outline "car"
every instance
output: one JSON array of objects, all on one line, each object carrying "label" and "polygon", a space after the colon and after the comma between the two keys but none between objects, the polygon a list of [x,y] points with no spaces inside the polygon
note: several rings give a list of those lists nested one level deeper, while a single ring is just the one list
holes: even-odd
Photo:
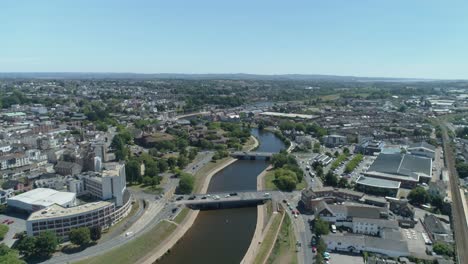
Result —
[{"label": "car", "polygon": [[287,203],[287,202],[284,198],[283,203]]},{"label": "car", "polygon": [[172,213],[175,213],[177,210],[177,208],[173,208],[172,211]]},{"label": "car", "polygon": [[317,252],[317,248],[314,246],[312,246],[312,252],[315,253]]},{"label": "car", "polygon": [[229,198],[230,196],[230,194],[228,194],[224,196],[226,197],[224,198]]},{"label": "car", "polygon": [[230,193],[230,196],[237,196],[239,194],[236,192],[232,192],[234,193]]},{"label": "car", "polygon": [[10,225],[11,224],[15,222],[13,220],[9,220],[6,224]]},{"label": "car", "polygon": [[266,192],[268,193],[264,193],[264,196],[270,196],[270,193]]},{"label": "car", "polygon": [[185,197],[182,196],[180,196],[175,199],[178,201],[179,201],[183,199]]},{"label": "car", "polygon": [[6,219],[1,223],[7,223],[9,220],[10,219]]},{"label": "car", "polygon": [[194,195],[193,195],[189,197],[188,200],[193,200],[197,197]]},{"label": "car", "polygon": [[298,218],[297,214],[294,214],[294,218],[298,219],[296,218]]},{"label": "car", "polygon": [[134,232],[126,232],[125,235],[127,237],[131,236],[133,233]]},{"label": "car", "polygon": [[203,196],[201,199],[203,200],[207,199],[207,196]]}]

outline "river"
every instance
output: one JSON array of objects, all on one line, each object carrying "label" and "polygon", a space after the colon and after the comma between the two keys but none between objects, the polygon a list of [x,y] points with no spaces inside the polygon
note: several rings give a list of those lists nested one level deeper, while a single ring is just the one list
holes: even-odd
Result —
[{"label": "river", "polygon": [[[181,240],[172,248],[170,253],[162,258],[158,263],[168,264],[189,263],[217,264],[220,263],[239,263],[245,255],[255,231],[257,215],[257,209],[254,207],[245,208],[201,211],[194,223]],[[208,192],[222,192],[256,190],[257,177],[269,164],[263,160],[238,160],[214,175],[209,185]],[[258,139],[260,144],[256,151],[271,152],[278,152],[285,147],[282,141],[278,139],[275,135],[269,132],[252,129],[251,133]]]}]

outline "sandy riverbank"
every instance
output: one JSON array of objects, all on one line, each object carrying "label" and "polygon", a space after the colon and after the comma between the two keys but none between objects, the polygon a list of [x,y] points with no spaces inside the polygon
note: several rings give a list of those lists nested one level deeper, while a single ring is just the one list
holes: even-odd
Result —
[{"label": "sandy riverbank", "polygon": [[[141,259],[140,259],[139,263],[147,264],[151,264],[161,257],[177,243],[184,235],[188,231],[195,221],[198,215],[199,211],[197,210],[190,210],[183,222],[180,224],[173,234],[170,235],[161,245],[163,245],[151,252]],[[225,161],[221,163],[207,175],[200,190],[200,193],[206,193],[212,178],[214,175],[237,160],[238,159],[230,158]],[[254,139],[254,143],[247,151],[257,148],[259,144],[259,142],[254,136],[250,136]],[[256,230],[259,228],[257,226]],[[258,186],[258,179],[257,184]],[[263,219],[262,222],[263,225]],[[258,220],[257,223],[258,226]]]}]

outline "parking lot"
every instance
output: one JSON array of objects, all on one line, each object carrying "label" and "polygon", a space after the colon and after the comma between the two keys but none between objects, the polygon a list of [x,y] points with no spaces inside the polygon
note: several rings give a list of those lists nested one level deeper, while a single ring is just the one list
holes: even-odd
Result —
[{"label": "parking lot", "polygon": [[9,230],[3,241],[6,245],[10,246],[14,244],[15,239],[13,239],[14,235],[18,233],[22,232],[26,230],[26,226],[25,215],[11,214],[7,215],[1,214],[0,217],[0,223],[2,223],[7,219],[15,221],[14,222],[8,225],[7,223],[7,225],[9,228]]},{"label": "parking lot", "polygon": [[409,252],[413,254],[414,255],[420,255],[424,256],[425,254],[426,247],[425,242],[422,235],[425,232],[423,227],[421,223],[419,221],[414,228],[410,228],[408,229],[402,228],[400,229],[401,235],[403,240],[407,241],[408,245]]},{"label": "parking lot", "polygon": [[345,264],[364,264],[364,261],[362,256],[351,255],[347,255],[335,253],[330,253],[331,258],[330,259],[329,263]]}]

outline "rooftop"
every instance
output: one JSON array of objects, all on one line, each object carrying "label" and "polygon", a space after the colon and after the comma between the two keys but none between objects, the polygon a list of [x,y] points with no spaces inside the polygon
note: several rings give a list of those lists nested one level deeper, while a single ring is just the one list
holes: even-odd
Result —
[{"label": "rooftop", "polygon": [[29,216],[28,220],[36,220],[53,218],[74,215],[87,212],[96,210],[113,204],[105,201],[100,201],[98,202],[90,203],[83,205],[77,206],[75,207],[65,208],[59,205],[55,204],[44,209],[37,211],[33,213]]},{"label": "rooftop", "polygon": [[8,199],[11,200],[18,201],[24,203],[37,205],[41,205],[46,207],[55,204],[63,204],[67,203],[72,200],[76,197],[76,193],[66,192],[62,192],[51,189],[45,188],[37,188],[32,190],[15,196]]},{"label": "rooftop", "polygon": [[401,184],[399,181],[395,181],[377,178],[366,176],[361,176],[357,179],[356,184],[359,184],[372,187],[384,188],[393,189],[397,189],[399,188]]},{"label": "rooftop", "polygon": [[382,153],[378,155],[378,156],[370,167],[369,166],[368,172],[374,172],[387,174],[391,174],[409,177],[418,178],[419,175],[430,177],[431,175],[432,163],[432,159],[406,154],[386,154]]}]

